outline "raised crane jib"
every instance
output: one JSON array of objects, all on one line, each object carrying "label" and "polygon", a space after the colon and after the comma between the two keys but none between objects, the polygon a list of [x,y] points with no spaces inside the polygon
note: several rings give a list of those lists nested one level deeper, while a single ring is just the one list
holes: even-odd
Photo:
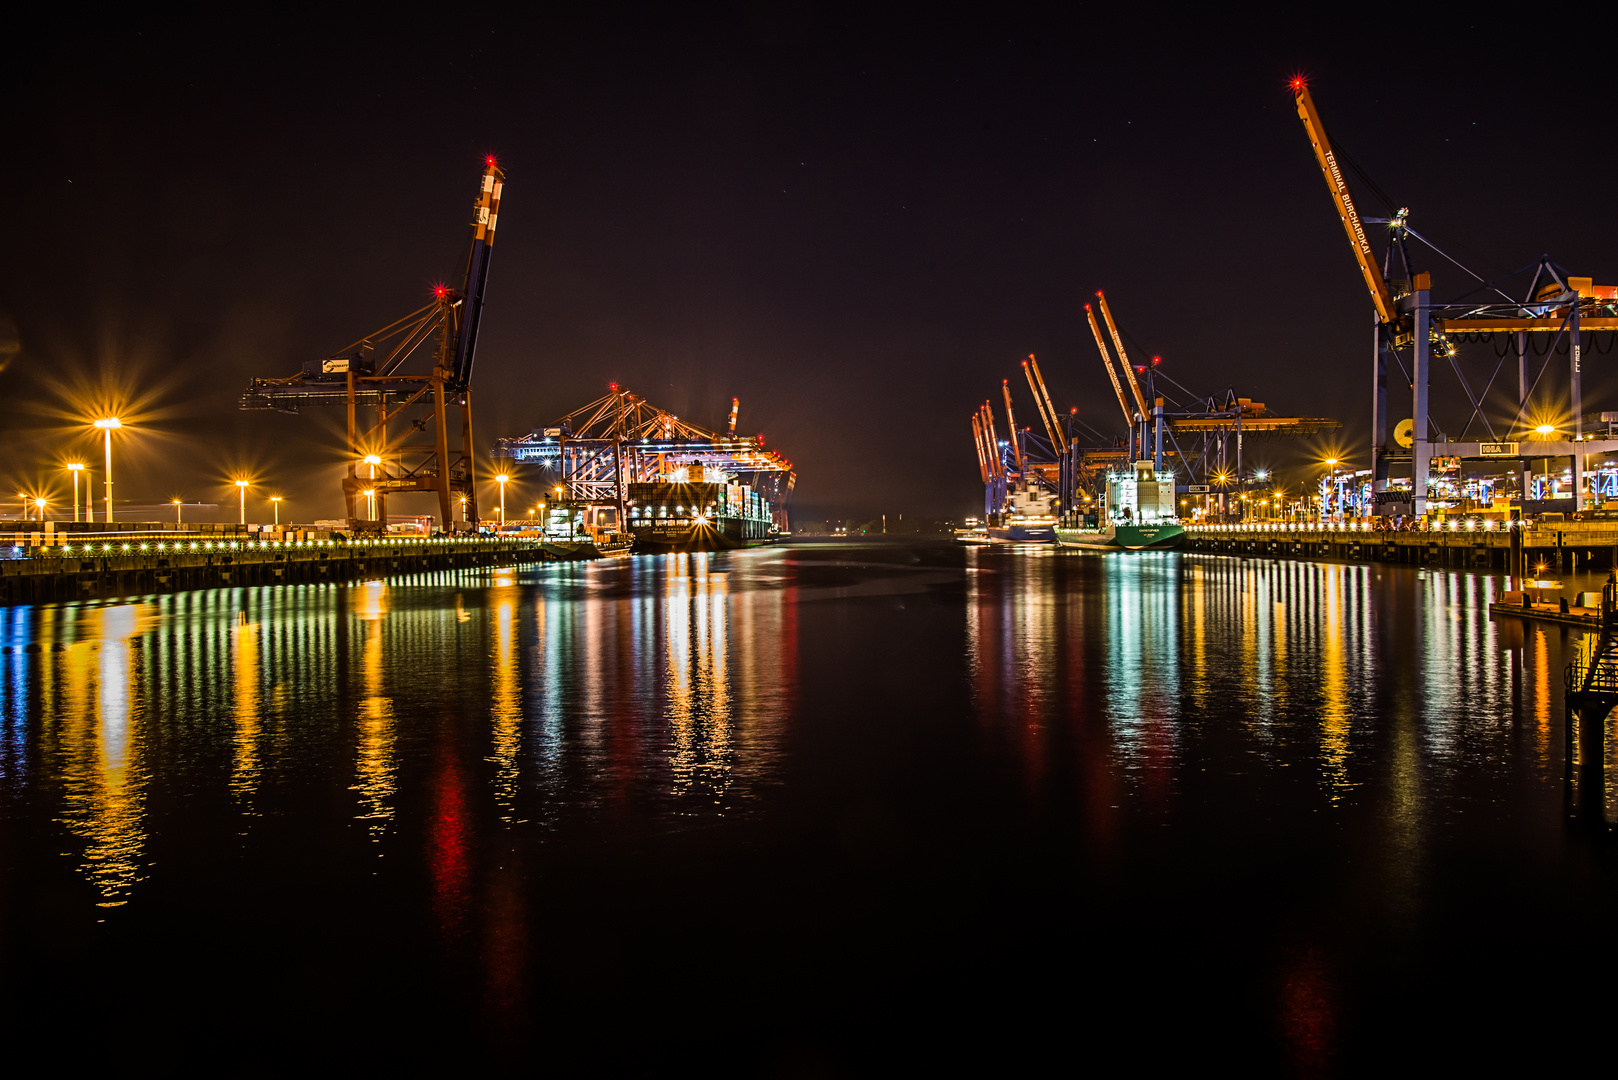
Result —
[{"label": "raised crane jib", "polygon": [[1121,366],[1138,408],[1140,417],[1144,419],[1150,415],[1148,408],[1123,344],[1121,335],[1111,314],[1103,292],[1097,291],[1097,296],[1103,317],[1106,323]]},{"label": "raised crane jib", "polygon": [[1341,222],[1349,239],[1379,318],[1383,324],[1392,323],[1396,316],[1389,288],[1375,257],[1362,221],[1355,206],[1340,165],[1327,137],[1304,80],[1295,77],[1290,84],[1295,95],[1298,115],[1303,122],[1329,189],[1339,211]]},{"label": "raised crane jib", "polygon": [[1066,452],[1067,446],[1059,425],[1054,407],[1044,383],[1034,354],[1029,354],[1028,360],[1023,362],[1024,371],[1040,412],[1042,420],[1053,445],[1059,453]]},{"label": "raised crane jib", "polygon": [[1125,422],[1125,430],[1131,429],[1134,424],[1134,418],[1129,408],[1117,373],[1091,306],[1086,303],[1085,308],[1088,320],[1105,367],[1114,390]]},{"label": "raised crane jib", "polygon": [[1011,396],[1009,389],[1009,380],[1003,380],[1003,392],[1015,463],[1019,473],[1023,472],[1025,468],[1022,449],[1022,441],[1019,435],[1014,416]]},{"label": "raised crane jib", "polygon": [[466,389],[471,383],[476,343],[505,177],[493,158],[488,156],[473,210],[471,248],[461,295],[463,300],[452,365],[451,382],[455,389]]}]

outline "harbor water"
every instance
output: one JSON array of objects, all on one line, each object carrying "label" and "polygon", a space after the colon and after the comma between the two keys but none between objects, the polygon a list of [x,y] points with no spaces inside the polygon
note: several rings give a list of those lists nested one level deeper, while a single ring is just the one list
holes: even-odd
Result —
[{"label": "harbor water", "polygon": [[208,590],[132,601],[0,608],[0,1011],[13,1034],[79,1048],[85,1058],[240,1071],[444,1065],[807,1076],[872,1075],[965,1063],[1006,1072],[1237,1061],[1260,1073],[1327,1075],[1532,1054],[1604,1031],[1618,881],[1603,825],[1618,816],[1614,795],[1570,783],[1561,686],[1580,631],[1487,615],[1505,579],[1491,573],[1177,553],[1117,554],[887,539],[434,573],[378,581]]}]

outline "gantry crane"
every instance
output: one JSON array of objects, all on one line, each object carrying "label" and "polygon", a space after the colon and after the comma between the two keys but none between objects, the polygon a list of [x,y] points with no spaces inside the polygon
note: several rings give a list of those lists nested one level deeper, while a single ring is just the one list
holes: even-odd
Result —
[{"label": "gantry crane", "polygon": [[[358,531],[386,531],[386,498],[389,493],[436,492],[443,529],[455,528],[454,501],[463,503],[462,523],[478,521],[470,397],[476,344],[505,177],[493,157],[488,157],[479,182],[460,288],[438,286],[428,304],[324,358],[305,362],[300,372],[286,378],[254,378],[239,402],[243,410],[271,409],[295,414],[304,406],[347,406],[347,473],[342,485],[350,529]],[[408,374],[405,364],[431,338],[435,343],[431,371]],[[461,413],[462,427],[458,448],[450,449],[448,409],[453,405]],[[362,428],[359,410],[375,408],[375,423]],[[367,499],[366,515],[359,514],[361,497]]]},{"label": "gantry crane", "polygon": [[[1453,303],[1432,303],[1430,274],[1414,271],[1407,242],[1411,238],[1439,251],[1409,224],[1409,211],[1387,200],[1392,218],[1360,217],[1343,173],[1346,157],[1329,140],[1305,80],[1296,77],[1290,84],[1297,108],[1375,308],[1375,362],[1373,370],[1372,453],[1374,491],[1386,492],[1390,461],[1408,456],[1413,473],[1409,508],[1400,496],[1388,496],[1389,512],[1425,513],[1434,443],[1442,439],[1445,457],[1515,458],[1521,463],[1533,458],[1570,458],[1577,509],[1583,500],[1583,462],[1593,453],[1618,450],[1618,442],[1594,442],[1583,435],[1581,333],[1618,330],[1618,289],[1595,286],[1591,279],[1569,276],[1545,256],[1513,273],[1488,281],[1440,251],[1442,257],[1473,279],[1465,296]],[[1518,382],[1517,408],[1501,440],[1484,407],[1503,364],[1498,364],[1481,392],[1475,393],[1455,357],[1454,341],[1496,337],[1514,339]],[[1530,436],[1529,400],[1564,337],[1569,343],[1568,401],[1550,411],[1571,414],[1572,440],[1536,442],[1531,455],[1519,454],[1517,439]],[[1471,406],[1458,440],[1435,436],[1430,410],[1430,365],[1433,359],[1447,359]],[[1396,431],[1395,440],[1408,454],[1388,444],[1388,375],[1390,358],[1403,367],[1399,352],[1408,348],[1411,354],[1412,413],[1408,438]],[[1528,335],[1535,332],[1555,334],[1537,374],[1531,380],[1527,371]],[[1380,224],[1389,227],[1389,244],[1379,267],[1365,226]],[[1522,300],[1505,293],[1499,284],[1529,270],[1535,271]],[[1465,440],[1473,422],[1480,422],[1490,442],[1470,443]],[[1396,254],[1404,277],[1388,276]],[[1524,464],[1523,499],[1528,500],[1527,468]]]}]

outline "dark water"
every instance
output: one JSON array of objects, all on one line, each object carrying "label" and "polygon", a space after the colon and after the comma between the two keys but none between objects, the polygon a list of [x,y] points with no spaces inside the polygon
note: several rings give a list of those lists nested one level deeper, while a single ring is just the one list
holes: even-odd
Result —
[{"label": "dark water", "polygon": [[1610,798],[1567,785],[1561,676],[1579,634],[1486,616],[1498,578],[1467,573],[1178,555],[1108,556],[895,544],[797,546],[336,586],[222,590],[123,604],[0,609],[0,1009],[11,1032],[85,1055],[222,1070],[496,1064],[525,1070],[859,1076],[963,1065],[1014,1073],[1239,1063],[1252,1072],[1347,1073],[1564,1051],[1604,1031],[1611,1002],[1618,861],[1588,817],[1615,814]]}]

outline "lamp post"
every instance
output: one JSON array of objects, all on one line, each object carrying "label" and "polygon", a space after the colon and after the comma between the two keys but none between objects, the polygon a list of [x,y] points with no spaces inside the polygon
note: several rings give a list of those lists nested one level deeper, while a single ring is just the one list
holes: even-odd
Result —
[{"label": "lamp post", "polygon": [[[1325,462],[1328,469],[1327,477],[1329,478],[1333,476],[1335,472],[1335,467],[1338,462],[1337,458],[1328,458]],[[1320,521],[1324,521],[1326,506],[1326,495],[1323,491],[1321,498],[1321,506]]]},{"label": "lamp post", "polygon": [[376,454],[369,454],[363,460],[369,467],[369,479],[373,482],[371,490],[366,492],[368,503],[368,516],[373,520],[377,519],[376,500],[376,491],[374,484],[377,474],[377,466],[382,464],[382,458]]},{"label": "lamp post", "polygon": [[79,494],[79,474],[84,468],[83,463],[71,463],[65,466],[72,473],[74,494],[73,498],[74,518],[75,523],[80,521]]},{"label": "lamp post", "polygon": [[367,501],[367,513],[370,520],[375,520],[375,489],[366,489],[363,493]]},{"label": "lamp post", "polygon": [[[113,521],[113,488],[111,442],[112,431],[122,428],[121,420],[113,416],[95,420],[94,426],[104,432],[105,467],[104,484],[105,495],[104,522],[110,525]],[[92,512],[90,520],[94,520]]]},{"label": "lamp post", "polygon": [[274,517],[273,524],[278,528],[279,520],[279,504],[283,497],[279,496],[271,496],[270,500],[272,503]]},{"label": "lamp post", "polygon": [[507,474],[502,473],[497,475],[495,478],[499,485],[500,497],[499,520],[500,525],[503,526],[505,522],[505,493],[506,485],[510,478]]},{"label": "lamp post", "polygon": [[45,511],[47,504],[47,499],[40,497],[34,500],[37,515],[37,519],[42,523],[45,519]]},{"label": "lamp post", "polygon": [[245,494],[250,482],[246,480],[239,479],[234,482],[239,491],[240,507],[240,524],[246,525],[245,514]]},{"label": "lamp post", "polygon": [[176,508],[176,526],[182,525],[182,511],[183,503],[180,498],[174,498],[171,501]]}]

